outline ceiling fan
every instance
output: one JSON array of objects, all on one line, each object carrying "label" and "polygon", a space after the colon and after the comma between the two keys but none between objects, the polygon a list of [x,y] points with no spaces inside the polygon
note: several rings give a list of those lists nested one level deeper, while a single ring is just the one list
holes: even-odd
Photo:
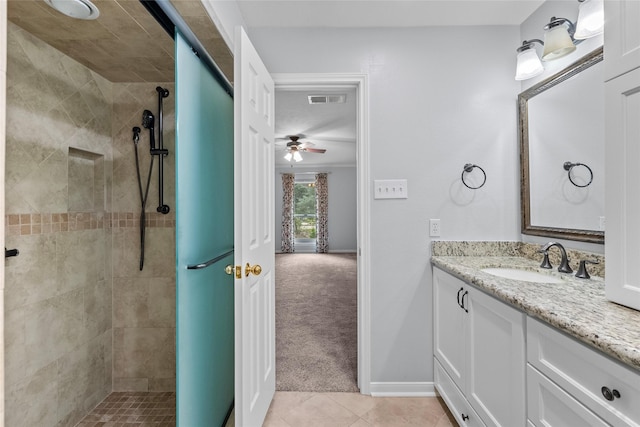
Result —
[{"label": "ceiling fan", "polygon": [[301,153],[302,151],[312,153],[317,153],[322,154],[326,152],[326,149],[322,149],[312,148],[315,144],[308,142],[299,142],[300,136],[292,135],[288,136],[289,140],[286,145],[286,153],[284,157],[287,161],[295,160],[297,162],[303,160]]}]

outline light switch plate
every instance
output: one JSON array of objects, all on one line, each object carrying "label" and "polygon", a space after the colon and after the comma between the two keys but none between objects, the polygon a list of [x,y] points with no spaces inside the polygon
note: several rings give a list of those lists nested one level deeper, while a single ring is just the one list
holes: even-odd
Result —
[{"label": "light switch plate", "polygon": [[408,198],[407,179],[397,179],[395,180],[374,180],[374,199],[404,199]]}]

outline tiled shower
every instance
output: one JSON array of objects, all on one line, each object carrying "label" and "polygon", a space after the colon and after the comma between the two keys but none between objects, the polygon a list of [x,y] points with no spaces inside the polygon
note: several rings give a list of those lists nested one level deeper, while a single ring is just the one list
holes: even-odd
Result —
[{"label": "tiled shower", "polygon": [[[5,235],[7,248],[19,248],[20,255],[5,262],[5,420],[7,426],[73,426],[112,391],[175,392],[175,200],[173,156],[175,143],[174,82],[132,83],[112,83],[13,24],[8,23],[8,38]],[[164,102],[164,141],[169,153],[165,166],[165,202],[173,208],[169,215],[157,214],[157,168],[152,176],[147,217],[145,268],[139,272],[139,201],[131,128],[140,124],[143,109],[156,110],[158,85],[168,88],[172,94]],[[149,167],[148,133],[143,131],[140,148],[143,176]]]}]

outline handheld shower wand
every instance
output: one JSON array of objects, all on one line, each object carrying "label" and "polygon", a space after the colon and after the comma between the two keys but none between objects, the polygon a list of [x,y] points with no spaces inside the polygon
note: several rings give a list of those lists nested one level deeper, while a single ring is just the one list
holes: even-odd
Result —
[{"label": "handheld shower wand", "polygon": [[[143,192],[142,178],[140,168],[140,161],[138,152],[138,148],[141,129],[136,126],[132,128],[133,136],[136,169],[141,207],[140,220],[140,255],[139,268],[141,272],[144,266],[145,240],[145,224],[146,220],[145,209],[149,188],[154,159],[152,155],[145,189]],[[151,130],[151,139],[153,142],[153,116],[149,112],[150,116],[143,114],[143,126]]]},{"label": "handheld shower wand", "polygon": [[143,111],[142,123],[143,127],[150,131],[150,146],[153,154],[153,152],[156,148],[155,139],[155,134],[154,123],[155,119],[151,111],[147,110]]}]

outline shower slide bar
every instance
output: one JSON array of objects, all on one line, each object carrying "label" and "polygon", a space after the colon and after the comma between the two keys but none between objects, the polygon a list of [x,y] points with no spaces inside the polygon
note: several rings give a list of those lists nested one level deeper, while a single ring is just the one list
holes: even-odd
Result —
[{"label": "shower slide bar", "polygon": [[232,249],[218,256],[203,263],[197,264],[189,265],[188,264],[186,268],[189,270],[197,270],[206,268],[223,259],[234,253],[234,249]]}]

